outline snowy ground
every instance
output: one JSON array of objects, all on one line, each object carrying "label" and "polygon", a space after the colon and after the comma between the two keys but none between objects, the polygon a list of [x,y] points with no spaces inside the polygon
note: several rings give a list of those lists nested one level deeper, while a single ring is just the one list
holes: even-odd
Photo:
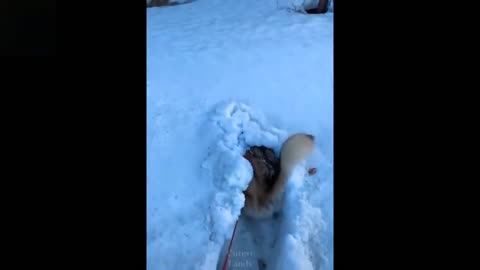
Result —
[{"label": "snowy ground", "polygon": [[[333,228],[333,13],[309,16],[284,10],[281,1],[269,0],[198,0],[191,3],[177,6],[147,9],[147,270],[177,269],[215,269],[223,263],[224,249],[230,237],[244,201],[242,190],[246,188],[252,173],[251,165],[241,155],[250,145],[265,145],[278,151],[287,136],[296,132],[307,132],[315,135],[317,148],[312,158],[302,165],[290,179],[286,190],[283,213],[276,219],[256,222],[240,217],[230,261],[230,269],[257,269],[259,259],[266,263],[266,269],[332,269]],[[319,170],[315,176],[309,176],[304,172],[306,167],[315,167]]]}]

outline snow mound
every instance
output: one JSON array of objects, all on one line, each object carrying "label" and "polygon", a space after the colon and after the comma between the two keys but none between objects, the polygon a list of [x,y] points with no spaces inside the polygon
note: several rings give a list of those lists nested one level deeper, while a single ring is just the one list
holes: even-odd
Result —
[{"label": "snow mound", "polygon": [[189,216],[185,214],[177,220],[178,222],[172,226],[172,221],[164,220],[166,231],[159,233],[154,241],[150,243],[147,249],[148,263],[148,269],[215,269],[217,264],[222,246],[231,236],[235,223],[239,216],[245,200],[243,193],[252,177],[252,168],[249,162],[242,155],[250,145],[264,145],[279,150],[281,143],[286,137],[286,133],[267,124],[263,116],[245,104],[231,102],[218,105],[211,114],[209,125],[204,129],[210,131],[205,137],[212,141],[211,145],[201,166],[203,170],[200,174],[203,179],[198,182],[207,183],[203,186],[196,186],[197,192],[208,194],[205,198],[210,198],[210,205],[205,205],[198,201],[198,209]]},{"label": "snow mound", "polygon": [[253,110],[248,105],[232,102],[226,104],[220,104],[216,110],[212,118],[212,124],[215,138],[217,142],[211,152],[203,163],[202,166],[211,176],[217,189],[214,200],[210,207],[213,226],[214,239],[221,238],[222,244],[225,238],[230,237],[233,226],[244,204],[244,197],[243,192],[252,178],[253,173],[251,165],[243,156],[247,148],[254,145],[264,145],[278,150],[282,140],[286,133],[266,125],[263,116]]}]

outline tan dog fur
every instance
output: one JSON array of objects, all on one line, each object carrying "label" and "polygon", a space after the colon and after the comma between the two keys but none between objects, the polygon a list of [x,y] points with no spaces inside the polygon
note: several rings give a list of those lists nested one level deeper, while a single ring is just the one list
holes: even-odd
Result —
[{"label": "tan dog fur", "polygon": [[257,156],[265,155],[271,159],[268,155],[274,154],[267,151],[261,153],[256,149],[257,153],[249,151],[244,156],[252,165],[254,172],[253,177],[248,187],[244,192],[245,198],[245,205],[242,211],[245,215],[254,218],[264,218],[271,217],[275,211],[278,211],[281,204],[281,200],[286,183],[296,165],[308,157],[314,149],[314,138],[312,135],[299,133],[291,136],[286,140],[282,146],[280,157],[280,164],[279,173],[275,173],[273,169],[264,165],[262,159]]}]

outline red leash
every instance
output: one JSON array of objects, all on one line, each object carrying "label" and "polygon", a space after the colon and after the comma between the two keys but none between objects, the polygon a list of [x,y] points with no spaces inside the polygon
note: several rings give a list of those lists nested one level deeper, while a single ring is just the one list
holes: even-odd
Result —
[{"label": "red leash", "polygon": [[232,235],[229,245],[227,253],[225,259],[222,269],[222,270],[226,270],[227,269],[227,265],[229,257],[231,250],[232,245],[236,230],[238,222],[238,219],[237,219]]}]

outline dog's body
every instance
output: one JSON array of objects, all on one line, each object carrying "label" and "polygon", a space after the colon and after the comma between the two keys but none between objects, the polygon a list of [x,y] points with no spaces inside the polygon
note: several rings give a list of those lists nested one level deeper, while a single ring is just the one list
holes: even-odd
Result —
[{"label": "dog's body", "polygon": [[295,134],[288,138],[283,145],[280,154],[280,160],[276,159],[275,154],[270,149],[263,147],[254,147],[246,153],[244,157],[251,163],[254,171],[253,177],[248,187],[244,192],[245,196],[245,205],[242,211],[245,215],[254,218],[265,218],[270,217],[279,209],[286,182],[295,166],[310,155],[314,146],[314,136],[306,134]]}]

